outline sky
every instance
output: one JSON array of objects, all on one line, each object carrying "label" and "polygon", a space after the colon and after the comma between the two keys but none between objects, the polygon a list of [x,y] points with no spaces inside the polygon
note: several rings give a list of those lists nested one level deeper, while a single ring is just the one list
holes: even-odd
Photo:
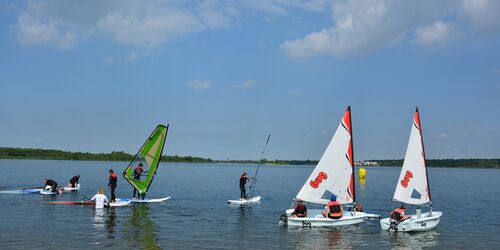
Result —
[{"label": "sky", "polygon": [[7,1],[0,2],[0,147],[47,148],[73,151],[96,152],[123,151],[134,154],[157,124],[171,124],[164,154],[208,157],[215,159],[258,159],[268,134],[271,138],[265,159],[319,159],[330,141],[347,106],[351,104],[355,159],[402,159],[407,146],[414,109],[419,107],[427,158],[500,158],[500,14],[500,1],[492,0],[288,0],[134,1],[130,0],[44,1]]}]

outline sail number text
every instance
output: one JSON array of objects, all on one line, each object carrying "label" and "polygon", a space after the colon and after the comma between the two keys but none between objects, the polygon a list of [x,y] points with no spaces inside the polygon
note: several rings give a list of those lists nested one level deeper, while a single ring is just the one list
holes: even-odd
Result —
[{"label": "sail number text", "polygon": [[323,180],[327,180],[328,177],[326,173],[322,172],[320,172],[317,177],[316,177],[314,181],[310,181],[310,185],[314,188],[316,189]]},{"label": "sail number text", "polygon": [[402,181],[401,179],[401,184],[405,189],[408,185],[408,182],[409,184],[411,178],[413,178],[413,175],[411,171],[408,170],[407,169],[404,177]]}]

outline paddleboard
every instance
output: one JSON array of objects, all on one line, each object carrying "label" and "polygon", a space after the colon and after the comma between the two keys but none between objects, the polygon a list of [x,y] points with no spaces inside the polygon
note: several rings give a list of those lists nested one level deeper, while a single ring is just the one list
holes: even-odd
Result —
[{"label": "paddleboard", "polygon": [[146,199],[142,200],[134,198],[133,199],[123,198],[119,198],[115,200],[119,201],[128,201],[134,203],[153,203],[162,202],[167,200],[171,198],[171,196],[168,196],[168,197],[153,199]]},{"label": "paddleboard", "polygon": [[254,196],[254,197],[247,199],[232,200],[228,200],[228,203],[231,204],[237,204],[239,205],[244,204],[255,203],[260,201],[261,200],[261,196]]},{"label": "paddleboard", "polygon": [[58,193],[56,192],[54,192],[50,190],[40,190],[40,194],[49,195],[54,195]]},{"label": "paddleboard", "polygon": [[[93,201],[56,201],[52,202],[45,202],[48,204],[53,204],[72,205],[95,205],[95,202]],[[123,206],[129,205],[132,202],[130,201],[121,201],[117,200],[116,202],[109,203],[110,207]],[[107,206],[107,204],[104,205]]]},{"label": "paddleboard", "polygon": [[[119,200],[117,198],[116,202],[109,203],[110,207],[123,206],[129,205],[131,203],[130,199],[129,201],[125,201]],[[107,206],[107,204],[104,205]]]},{"label": "paddleboard", "polygon": [[8,190],[4,190],[0,191],[0,194],[28,194],[41,193],[39,192],[43,189],[39,188],[37,189],[20,189]]},{"label": "paddleboard", "polygon": [[67,187],[64,187],[63,191],[67,192],[76,191],[80,190],[81,187],[80,184],[77,184],[77,186],[75,188],[66,186]]}]

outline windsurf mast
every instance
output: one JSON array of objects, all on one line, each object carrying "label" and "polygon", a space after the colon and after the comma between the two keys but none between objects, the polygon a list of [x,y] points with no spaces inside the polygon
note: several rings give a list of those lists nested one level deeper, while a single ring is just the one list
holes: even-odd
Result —
[{"label": "windsurf mast", "polygon": [[260,166],[263,158],[263,156],[267,148],[268,143],[271,135],[269,134],[266,141],[263,151],[261,153],[260,160],[259,158],[258,164],[256,168],[255,173],[252,180],[250,187],[251,191],[250,193],[250,197],[253,197],[255,187],[256,179],[258,172]]},{"label": "windsurf mast", "polygon": [[[123,173],[124,178],[141,194],[145,194],[148,190],[152,182],[157,170],[162,154],[168,130],[169,125],[166,126],[162,125],[158,125],[152,133],[126,168]],[[140,179],[135,179],[134,173],[134,169],[139,163],[143,165],[144,172],[141,174]],[[144,179],[141,177],[145,177]]]}]

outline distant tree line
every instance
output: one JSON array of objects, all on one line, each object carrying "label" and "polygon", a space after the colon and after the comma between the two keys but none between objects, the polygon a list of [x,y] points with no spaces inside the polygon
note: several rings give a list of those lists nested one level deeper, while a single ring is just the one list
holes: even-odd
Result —
[{"label": "distant tree line", "polygon": [[[452,167],[479,168],[500,168],[500,159],[429,159],[425,161],[428,167],[449,167],[454,168]],[[372,161],[376,161],[381,166],[403,166],[403,158],[398,160],[369,160]]]},{"label": "distant tree line", "polygon": [[[110,153],[71,152],[67,151],[48,149],[14,148],[10,147],[0,147],[0,158],[9,159],[40,159],[63,160],[80,160],[103,161],[129,161],[133,159],[134,155],[129,154],[122,151],[114,151]],[[478,168],[500,168],[500,159],[434,159],[430,160],[426,160],[427,165],[431,167],[455,167]],[[208,163],[221,163],[244,164],[258,164],[257,160],[215,160],[208,158],[189,156],[170,156],[162,155],[161,162]],[[315,165],[319,162],[315,160],[281,160],[277,159],[273,160],[263,159],[260,164],[287,165]],[[397,160],[369,160],[377,163],[381,166],[402,166],[404,160],[401,159]]]}]

